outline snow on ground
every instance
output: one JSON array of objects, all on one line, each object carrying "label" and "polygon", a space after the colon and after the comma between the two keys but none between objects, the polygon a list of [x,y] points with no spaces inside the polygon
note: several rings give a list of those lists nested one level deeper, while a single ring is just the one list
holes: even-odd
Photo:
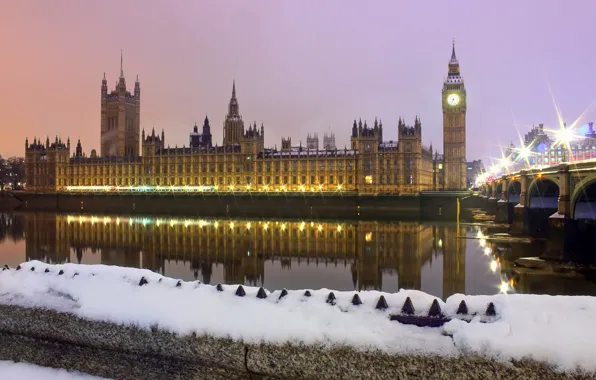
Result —
[{"label": "snow on ground", "polygon": [[[354,292],[334,292],[337,302],[335,306],[327,304],[328,289],[311,291],[312,297],[304,297],[304,290],[291,292],[279,301],[280,290],[269,293],[266,299],[256,299],[257,288],[245,287],[246,297],[235,296],[237,285],[223,285],[224,291],[219,293],[214,286],[185,281],[177,288],[178,280],[164,277],[152,271],[99,265],[50,265],[34,261],[21,264],[22,270],[8,270],[0,272],[0,303],[45,307],[70,312],[84,318],[136,325],[147,328],[155,326],[182,334],[196,333],[236,339],[251,343],[262,342],[280,343],[288,341],[307,344],[348,345],[358,349],[376,348],[391,353],[458,355],[462,352],[481,354],[503,360],[529,358],[557,365],[562,370],[582,369],[596,372],[596,362],[591,358],[596,350],[596,332],[591,323],[596,317],[596,297],[514,295],[476,296],[453,295],[445,302],[439,301],[441,308],[447,315],[454,316],[460,301],[464,298],[470,312],[484,315],[488,302],[494,302],[498,317],[483,324],[478,316],[469,323],[454,319],[442,328],[421,328],[390,321],[388,315],[399,313],[406,298],[410,296],[417,314],[426,315],[435,297],[419,291],[403,290],[392,294],[373,291],[359,292],[363,305],[354,306],[350,303]],[[374,310],[380,295],[384,295],[390,307],[384,311]],[[145,277],[149,284],[138,286],[140,277]]]},{"label": "snow on ground", "polygon": [[97,380],[102,378],[95,377],[77,372],[72,372],[62,369],[56,369],[38,366],[25,363],[16,363],[9,361],[0,361],[0,379],[5,380],[88,380]]}]

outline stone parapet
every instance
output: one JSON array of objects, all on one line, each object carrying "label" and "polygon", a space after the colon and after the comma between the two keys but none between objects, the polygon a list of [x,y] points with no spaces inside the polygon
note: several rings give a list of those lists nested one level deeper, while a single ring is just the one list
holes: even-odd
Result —
[{"label": "stone parapet", "polygon": [[0,304],[0,360],[25,361],[45,366],[66,368],[85,372],[94,375],[117,379],[162,378],[194,379],[453,379],[499,378],[504,379],[583,379],[594,378],[589,374],[559,373],[547,365],[528,360],[501,362],[463,352],[452,356],[412,355],[393,355],[378,351],[360,351],[347,347],[330,347],[295,344],[246,344],[235,340],[193,335],[182,336],[156,328],[148,329],[83,319],[67,312]]}]

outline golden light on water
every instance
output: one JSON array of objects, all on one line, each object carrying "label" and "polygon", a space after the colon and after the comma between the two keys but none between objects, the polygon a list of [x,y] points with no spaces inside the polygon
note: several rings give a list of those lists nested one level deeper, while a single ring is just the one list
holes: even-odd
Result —
[{"label": "golden light on water", "polygon": [[499,292],[505,294],[507,294],[510,289],[509,283],[505,281],[501,281],[500,285],[499,286]]},{"label": "golden light on water", "polygon": [[491,260],[490,265],[490,270],[494,273],[496,273],[497,272],[499,263],[495,260]]}]

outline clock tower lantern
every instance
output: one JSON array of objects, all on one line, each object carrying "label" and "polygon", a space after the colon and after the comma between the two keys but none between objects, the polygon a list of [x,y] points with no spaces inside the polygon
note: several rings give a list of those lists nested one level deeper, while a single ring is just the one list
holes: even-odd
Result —
[{"label": "clock tower lantern", "polygon": [[463,79],[460,74],[460,67],[456,56],[454,42],[451,58],[448,65],[448,75],[444,82],[442,94],[444,157],[444,190],[462,190],[467,187],[466,180],[466,112],[467,105],[466,92]]}]

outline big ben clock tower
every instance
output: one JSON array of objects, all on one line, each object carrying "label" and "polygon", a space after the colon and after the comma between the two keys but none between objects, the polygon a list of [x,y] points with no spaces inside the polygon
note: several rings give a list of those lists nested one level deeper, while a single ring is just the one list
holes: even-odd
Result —
[{"label": "big ben clock tower", "polygon": [[463,79],[460,74],[460,69],[453,43],[453,48],[451,57],[448,67],[448,75],[443,85],[442,94],[444,157],[444,184],[445,190],[462,190],[466,188],[466,109],[466,92]]}]

